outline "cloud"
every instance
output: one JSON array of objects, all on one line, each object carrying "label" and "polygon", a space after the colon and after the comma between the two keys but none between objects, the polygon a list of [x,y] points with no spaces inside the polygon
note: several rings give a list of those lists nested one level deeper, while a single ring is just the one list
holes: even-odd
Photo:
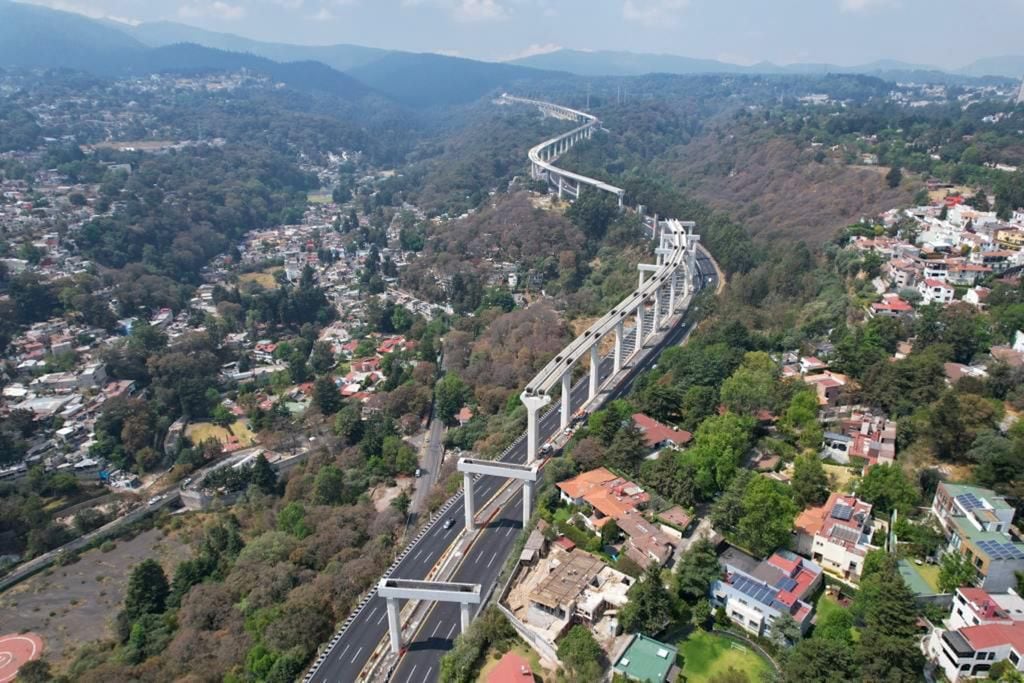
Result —
[{"label": "cloud", "polygon": [[508,12],[499,0],[402,0],[401,5],[405,7],[431,6],[447,10],[455,20],[467,23],[505,20],[508,16]]},{"label": "cloud", "polygon": [[678,14],[689,5],[689,0],[625,0],[623,7],[623,19],[653,28],[658,27],[674,27],[678,22]]},{"label": "cloud", "polygon": [[199,18],[210,17],[225,20],[237,20],[243,18],[246,14],[245,8],[240,5],[233,5],[221,0],[216,0],[211,3],[183,5],[178,8],[178,15],[183,18]]},{"label": "cloud", "polygon": [[454,9],[454,15],[457,20],[467,22],[474,22],[500,20],[506,18],[507,14],[505,8],[495,0],[459,0]]},{"label": "cloud", "polygon": [[551,43],[545,44],[532,44],[520,51],[499,59],[499,61],[510,61],[553,52],[563,49],[562,45]]},{"label": "cloud", "polygon": [[893,0],[840,0],[839,3],[840,10],[845,13],[852,13],[864,11],[876,7],[894,4]]}]

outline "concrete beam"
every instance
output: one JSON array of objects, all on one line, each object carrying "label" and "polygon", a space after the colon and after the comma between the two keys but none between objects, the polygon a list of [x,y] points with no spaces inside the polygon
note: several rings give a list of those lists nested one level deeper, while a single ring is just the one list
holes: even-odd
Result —
[{"label": "concrete beam", "polygon": [[479,604],[481,600],[481,584],[476,584],[388,578],[382,578],[378,584],[378,595],[383,598],[441,601],[465,604]]},{"label": "concrete beam", "polygon": [[468,476],[472,474],[478,474],[486,476],[495,476],[533,482],[539,479],[539,465],[535,464],[529,465],[523,465],[498,461],[482,460],[470,458],[459,458],[457,465],[457,470],[464,473]]}]

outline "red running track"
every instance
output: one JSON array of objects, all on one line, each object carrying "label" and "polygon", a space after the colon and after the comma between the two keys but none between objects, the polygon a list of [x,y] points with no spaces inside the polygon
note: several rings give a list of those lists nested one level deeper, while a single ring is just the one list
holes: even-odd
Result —
[{"label": "red running track", "polygon": [[0,683],[8,683],[15,680],[19,668],[27,662],[39,658],[43,650],[43,641],[38,635],[31,633],[0,635]]}]

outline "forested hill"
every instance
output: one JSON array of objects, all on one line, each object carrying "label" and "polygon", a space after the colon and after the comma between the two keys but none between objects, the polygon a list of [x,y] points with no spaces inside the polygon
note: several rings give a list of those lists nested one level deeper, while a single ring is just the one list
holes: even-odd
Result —
[{"label": "forested hill", "polygon": [[280,63],[254,55],[220,50],[187,43],[151,48],[111,25],[76,14],[30,5],[0,0],[0,67],[55,68],[70,68],[105,77],[137,76],[158,72],[234,71],[244,68],[267,75],[298,91],[325,93],[348,99],[358,98],[370,93],[370,88],[349,76],[318,62]]}]

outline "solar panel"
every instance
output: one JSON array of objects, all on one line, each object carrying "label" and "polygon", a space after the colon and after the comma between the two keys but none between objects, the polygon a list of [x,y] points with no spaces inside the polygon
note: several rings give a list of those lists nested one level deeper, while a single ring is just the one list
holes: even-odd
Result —
[{"label": "solar panel", "polygon": [[852,507],[843,503],[836,503],[832,510],[831,516],[836,519],[846,521],[851,519],[853,511]]},{"label": "solar panel", "polygon": [[791,578],[787,577],[783,577],[778,583],[777,587],[781,590],[786,591],[791,591],[798,586],[798,582]]},{"label": "solar panel", "polygon": [[832,527],[830,536],[849,543],[857,543],[860,539],[861,533],[856,529],[837,525]]},{"label": "solar panel", "polygon": [[770,604],[770,600],[776,595],[776,590],[765,585],[751,580],[741,576],[736,576],[733,582],[734,587],[747,596],[762,604]]},{"label": "solar panel", "polygon": [[1008,542],[1004,542],[992,540],[986,540],[978,543],[978,546],[992,558],[999,560],[1024,560],[1024,550],[1019,545]]},{"label": "solar panel", "polygon": [[956,499],[965,510],[972,510],[977,508],[984,507],[984,505],[979,498],[972,493],[965,493],[955,497]]}]

